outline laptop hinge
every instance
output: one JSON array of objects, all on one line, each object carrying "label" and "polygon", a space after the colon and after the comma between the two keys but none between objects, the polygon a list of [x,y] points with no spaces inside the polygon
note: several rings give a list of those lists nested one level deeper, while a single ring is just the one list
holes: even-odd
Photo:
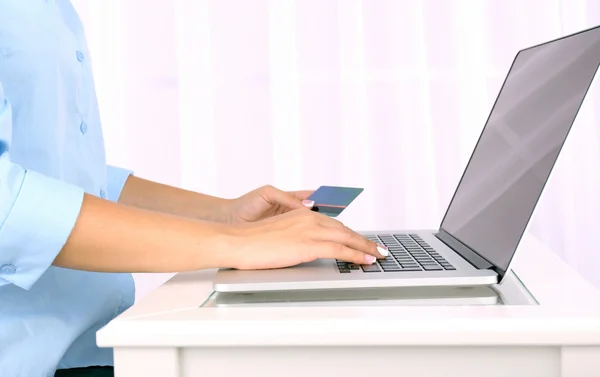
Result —
[{"label": "laptop hinge", "polygon": [[443,230],[441,230],[434,235],[453,250],[460,255],[478,269],[493,269],[494,266],[489,262],[480,256],[475,252],[452,236],[448,233]]}]

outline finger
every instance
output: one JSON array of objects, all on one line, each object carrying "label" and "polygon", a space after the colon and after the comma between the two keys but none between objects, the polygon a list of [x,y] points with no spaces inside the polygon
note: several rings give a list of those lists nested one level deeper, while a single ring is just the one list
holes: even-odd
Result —
[{"label": "finger", "polygon": [[386,258],[389,254],[387,247],[374,243],[363,236],[342,225],[342,228],[329,228],[325,227],[320,230],[316,235],[320,241],[333,242],[375,257],[381,259]]},{"label": "finger", "polygon": [[[389,252],[387,247],[381,244],[377,244],[369,240],[363,236],[353,231],[349,228],[339,221],[335,219],[325,215],[315,213],[314,216],[317,216],[319,225],[331,229],[335,229],[344,233],[348,236],[352,237],[352,239],[357,238],[362,244],[366,243],[370,245],[369,250],[375,250],[377,251],[371,254],[374,255],[378,258],[384,258],[388,256]],[[338,235],[335,242],[339,242],[345,235]],[[371,253],[370,251],[365,252]]]},{"label": "finger", "polygon": [[291,210],[303,208],[311,208],[314,206],[314,202],[295,196],[294,193],[286,192],[278,189],[274,187],[269,187],[266,193],[267,198],[268,202],[272,204],[276,204],[287,208]]},{"label": "finger", "polygon": [[353,249],[338,243],[332,242],[322,242],[320,246],[314,249],[317,254],[315,255],[315,259],[334,259],[357,264],[367,265],[375,263],[376,259],[373,255],[367,254],[358,250]]},{"label": "finger", "polygon": [[314,190],[304,190],[300,191],[296,191],[288,192],[292,195],[297,198],[301,200],[305,200],[309,198],[314,192]]}]

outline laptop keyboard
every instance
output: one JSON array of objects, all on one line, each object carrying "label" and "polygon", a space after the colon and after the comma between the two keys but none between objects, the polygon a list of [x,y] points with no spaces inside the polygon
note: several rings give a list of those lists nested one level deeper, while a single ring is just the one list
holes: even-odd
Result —
[{"label": "laptop keyboard", "polygon": [[388,249],[390,254],[384,259],[380,259],[375,263],[371,265],[358,265],[337,260],[338,269],[340,273],[349,273],[352,271],[361,271],[367,273],[385,272],[426,271],[434,271],[457,270],[453,266],[416,234],[397,234],[389,235],[368,235],[365,237],[374,242],[385,245]]}]

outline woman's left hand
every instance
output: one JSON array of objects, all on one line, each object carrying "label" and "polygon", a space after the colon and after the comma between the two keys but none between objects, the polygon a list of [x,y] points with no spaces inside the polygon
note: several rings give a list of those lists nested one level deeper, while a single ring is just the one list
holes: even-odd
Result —
[{"label": "woman's left hand", "polygon": [[312,191],[304,191],[286,192],[271,186],[265,186],[248,193],[236,199],[231,200],[226,204],[224,209],[229,223],[236,224],[254,222],[285,213],[294,210],[302,208],[310,209],[315,204],[306,199],[312,194]]}]

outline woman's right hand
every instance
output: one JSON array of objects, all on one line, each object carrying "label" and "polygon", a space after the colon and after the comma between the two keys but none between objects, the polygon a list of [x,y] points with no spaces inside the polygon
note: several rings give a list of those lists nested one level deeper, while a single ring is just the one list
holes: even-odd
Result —
[{"label": "woman's right hand", "polygon": [[227,267],[244,270],[282,268],[325,258],[336,259],[358,264],[371,264],[387,255],[387,250],[384,246],[378,245],[346,227],[341,222],[321,214],[304,209],[300,209],[257,222],[234,226],[228,236],[227,244],[224,251],[228,255],[221,255],[226,261]]}]

